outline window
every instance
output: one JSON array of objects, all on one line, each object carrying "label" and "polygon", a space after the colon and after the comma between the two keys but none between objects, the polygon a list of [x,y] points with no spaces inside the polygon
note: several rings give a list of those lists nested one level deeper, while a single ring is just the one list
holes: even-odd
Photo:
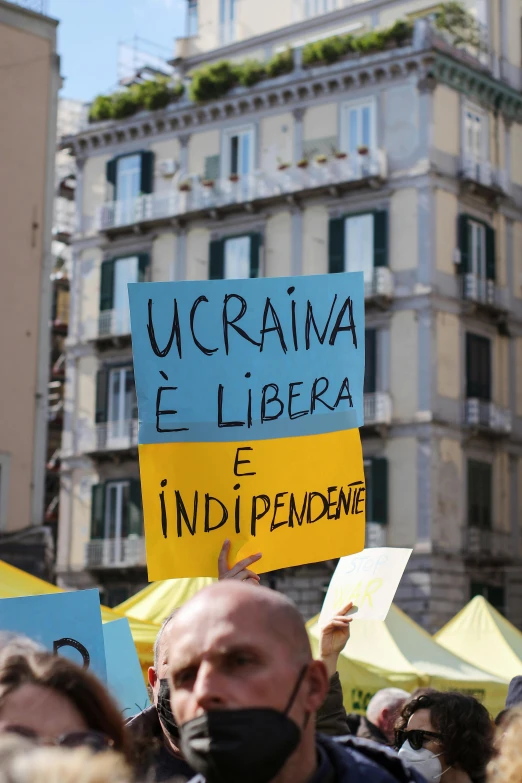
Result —
[{"label": "window", "polygon": [[364,394],[371,394],[377,391],[377,385],[376,381],[377,375],[377,370],[376,339],[377,333],[375,329],[365,329],[365,365],[364,388]]},{"label": "window", "polygon": [[495,230],[488,225],[465,214],[460,214],[459,219],[460,272],[465,275],[472,274],[482,281],[489,280],[495,281],[496,273]]},{"label": "window", "polygon": [[484,225],[471,220],[468,220],[468,238],[469,266],[470,272],[482,279],[486,279],[486,230]]},{"label": "window", "polygon": [[145,280],[149,261],[148,253],[103,261],[101,268],[99,336],[108,335],[123,335],[130,333],[130,323],[127,284],[134,282],[141,282]]},{"label": "window", "polygon": [[220,0],[220,41],[221,45],[225,45],[236,40],[236,27],[235,23],[236,19],[236,0]]},{"label": "window", "polygon": [[116,447],[120,444],[125,445],[129,442],[133,422],[137,417],[137,408],[133,369],[123,367],[110,370],[108,380],[107,419],[108,426],[107,433],[107,447]]},{"label": "window", "polygon": [[197,0],[188,0],[187,17],[187,22],[186,37],[193,37],[197,36],[198,32],[198,11]]},{"label": "window", "polygon": [[467,106],[464,111],[464,149],[465,155],[473,161],[478,163],[487,160],[487,141],[484,115],[478,110]]},{"label": "window", "polygon": [[304,10],[305,18],[313,17],[317,15],[335,10],[338,6],[338,0],[304,0]]},{"label": "window", "polygon": [[485,401],[491,401],[491,343],[489,339],[485,337],[467,332],[466,337],[466,397],[469,399],[477,399]]},{"label": "window", "polygon": [[107,182],[112,186],[112,200],[118,203],[117,208],[118,212],[117,216],[118,224],[133,222],[135,206],[135,200],[139,195],[152,193],[154,166],[154,153],[150,151],[144,151],[116,157],[107,162],[106,171]]},{"label": "window", "polygon": [[505,611],[505,588],[476,582],[471,582],[470,589],[470,598],[472,599],[478,595],[482,596],[498,611],[503,614]]},{"label": "window", "polygon": [[491,529],[492,525],[492,467],[490,463],[473,460],[468,460],[468,526],[483,529]]},{"label": "window", "polygon": [[388,224],[388,216],[386,211],[376,212],[331,219],[329,225],[329,272],[358,271],[363,271],[365,284],[372,284],[374,267],[387,266]]},{"label": "window", "polygon": [[[138,479],[131,478],[123,480],[111,481],[93,486],[92,491],[91,522],[91,540],[102,539],[116,541],[122,541],[129,538],[143,537],[143,519],[140,484]],[[119,556],[116,560],[122,560]]]},{"label": "window", "polygon": [[341,125],[341,133],[340,148],[349,153],[354,154],[363,147],[371,151],[376,148],[375,111],[375,101],[372,99],[369,100],[347,104],[343,107]]},{"label": "window", "polygon": [[210,242],[209,279],[241,279],[258,277],[260,268],[260,251],[262,239],[261,235],[256,233],[241,236],[225,238]]},{"label": "window", "polygon": [[254,131],[252,127],[248,127],[240,129],[235,129],[224,134],[224,149],[225,175],[229,177],[236,176],[240,178],[252,173],[254,166]]},{"label": "window", "polygon": [[366,487],[366,539],[365,544],[366,548],[386,545],[386,527],[388,520],[388,466],[387,459],[375,457],[364,460],[364,468]]}]

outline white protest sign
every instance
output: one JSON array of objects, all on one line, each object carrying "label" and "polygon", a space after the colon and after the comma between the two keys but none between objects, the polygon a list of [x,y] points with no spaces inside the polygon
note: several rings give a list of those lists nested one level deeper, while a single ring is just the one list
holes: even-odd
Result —
[{"label": "white protest sign", "polygon": [[404,548],[369,548],[359,553],[343,557],[339,561],[330,583],[323,605],[319,622],[320,627],[326,625],[336,613],[352,600],[355,608],[348,613],[356,619],[377,620],[385,620],[412,551]]}]

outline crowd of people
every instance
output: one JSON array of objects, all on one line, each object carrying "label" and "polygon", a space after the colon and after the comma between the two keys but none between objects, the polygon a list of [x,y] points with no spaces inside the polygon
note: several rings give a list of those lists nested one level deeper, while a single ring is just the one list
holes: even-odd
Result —
[{"label": "crowd of people", "polygon": [[221,557],[219,582],[203,590],[164,620],[154,646],[153,664],[148,672],[152,706],[125,723],[114,699],[94,676],[65,658],[46,652],[29,639],[0,633],[0,783],[217,783],[440,783],[522,783],[522,677],[515,678],[510,685],[506,707],[499,716],[492,716],[473,696],[424,688],[411,694],[398,688],[386,688],[374,694],[364,715],[346,714],[337,666],[338,658],[350,638],[350,603],[322,629],[318,659],[313,658],[305,625],[295,605],[283,595],[258,585],[258,577],[249,570],[253,557],[228,570],[225,557]]}]

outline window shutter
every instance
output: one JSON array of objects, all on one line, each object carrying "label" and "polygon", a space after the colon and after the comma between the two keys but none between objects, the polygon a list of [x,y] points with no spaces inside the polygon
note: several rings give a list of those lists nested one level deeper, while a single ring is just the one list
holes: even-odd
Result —
[{"label": "window shutter", "polygon": [[209,279],[212,280],[223,279],[224,275],[224,240],[216,240],[210,242],[209,257]]},{"label": "window shutter", "polygon": [[255,278],[259,277],[260,267],[260,255],[262,240],[262,235],[259,233],[254,233],[250,235],[250,278]]},{"label": "window shutter", "polygon": [[97,372],[96,385],[96,394],[95,417],[95,421],[97,424],[107,422],[108,382],[109,374],[106,369],[101,369]]},{"label": "window shutter", "polygon": [[485,230],[486,234],[486,276],[488,280],[496,281],[496,261],[495,230],[489,226],[486,226]]},{"label": "window shutter", "polygon": [[147,281],[148,277],[148,271],[150,260],[149,254],[138,254],[138,282],[143,282]]},{"label": "window shutter", "polygon": [[489,339],[476,334],[466,333],[466,398],[475,398],[486,401],[490,401],[491,397],[491,345]]},{"label": "window shutter", "polygon": [[376,393],[376,372],[377,368],[376,341],[377,333],[375,329],[365,329],[365,364],[364,387],[364,394]]},{"label": "window shutter", "polygon": [[104,484],[97,484],[92,486],[91,497],[91,527],[90,536],[91,540],[104,539],[104,520],[105,490]]},{"label": "window shutter", "polygon": [[141,173],[140,190],[141,194],[149,194],[153,192],[154,162],[154,153],[150,151],[141,152]]},{"label": "window shutter", "polygon": [[388,266],[388,211],[378,211],[374,213],[374,267],[379,267]]},{"label": "window shutter", "polygon": [[371,521],[386,525],[388,522],[388,462],[386,458],[376,458],[372,458],[372,483],[373,505]]},{"label": "window shutter", "polygon": [[220,155],[213,155],[205,157],[204,164],[204,179],[209,180],[217,180],[220,175]]},{"label": "window shutter", "polygon": [[117,164],[117,158],[112,158],[111,160],[107,161],[106,166],[106,181],[113,186],[117,185],[116,184]]},{"label": "window shutter", "polygon": [[329,273],[335,273],[344,272],[345,266],[344,260],[345,250],[345,222],[344,218],[335,218],[329,220],[329,244],[328,248],[329,256]]},{"label": "window shutter", "polygon": [[101,269],[100,300],[100,311],[111,310],[113,307],[114,281],[114,260],[107,260],[102,262]]},{"label": "window shutter", "polygon": [[134,536],[143,537],[143,518],[142,501],[140,481],[134,478],[130,480],[129,504],[128,515],[128,536]]},{"label": "window shutter", "polygon": [[459,270],[461,274],[467,274],[469,270],[469,219],[467,215],[461,214],[458,218],[458,241],[460,253],[460,263]]}]

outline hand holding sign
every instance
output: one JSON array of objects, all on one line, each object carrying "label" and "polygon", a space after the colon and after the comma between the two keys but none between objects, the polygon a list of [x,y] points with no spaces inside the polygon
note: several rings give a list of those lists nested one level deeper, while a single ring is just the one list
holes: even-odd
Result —
[{"label": "hand holding sign", "polygon": [[232,579],[248,582],[254,585],[259,584],[260,578],[255,572],[249,570],[248,567],[256,562],[262,557],[261,553],[255,554],[236,563],[233,567],[229,569],[228,564],[228,559],[231,545],[230,541],[226,539],[219,555],[218,564],[219,580]]},{"label": "hand holding sign", "polygon": [[320,658],[326,666],[330,679],[336,671],[338,659],[340,654],[346,645],[350,637],[350,627],[353,617],[346,616],[349,611],[354,607],[351,601],[342,607],[334,617],[321,628],[319,648],[319,654]]}]

